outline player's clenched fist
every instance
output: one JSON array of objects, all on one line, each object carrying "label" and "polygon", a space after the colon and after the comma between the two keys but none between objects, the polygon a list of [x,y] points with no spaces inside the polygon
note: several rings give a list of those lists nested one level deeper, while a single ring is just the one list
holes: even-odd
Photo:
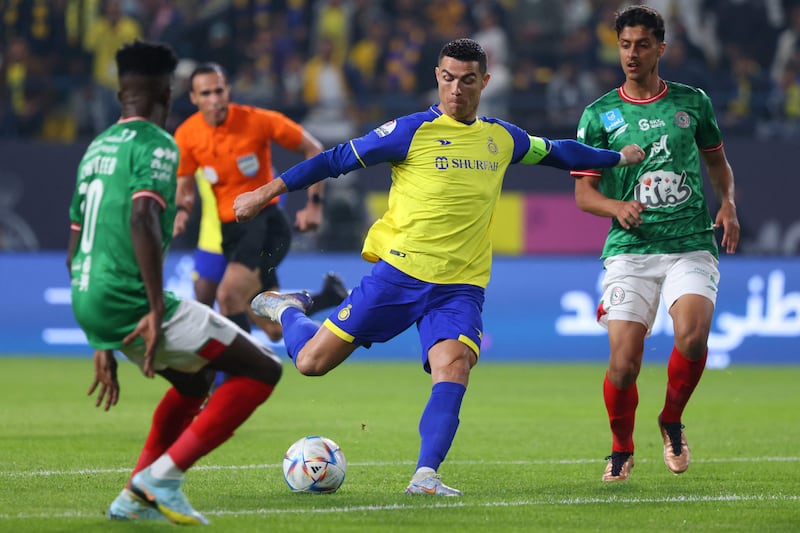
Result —
[{"label": "player's clenched fist", "polygon": [[272,199],[289,191],[281,176],[272,181],[252,191],[243,193],[236,197],[233,205],[236,222],[245,222],[255,217]]},{"label": "player's clenched fist", "polygon": [[245,222],[250,220],[256,216],[260,211],[264,204],[260,201],[258,191],[252,191],[243,193],[237,196],[234,201],[234,213],[237,222]]},{"label": "player's clenched fist", "polygon": [[645,157],[645,153],[643,149],[636,144],[631,144],[622,148],[621,152],[622,156],[617,166],[620,167],[637,164],[643,161]]}]

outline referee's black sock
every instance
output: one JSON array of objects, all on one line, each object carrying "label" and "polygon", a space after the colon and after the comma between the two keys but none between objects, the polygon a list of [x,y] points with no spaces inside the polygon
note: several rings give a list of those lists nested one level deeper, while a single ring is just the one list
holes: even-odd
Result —
[{"label": "referee's black sock", "polygon": [[232,321],[238,326],[242,329],[247,332],[251,332],[250,322],[246,312],[236,313],[238,314],[228,315],[225,316]]},{"label": "referee's black sock", "polygon": [[328,272],[324,278],[322,287],[319,293],[311,295],[312,299],[312,304],[305,313],[309,316],[326,309],[338,306],[348,294],[348,290],[344,284],[343,280],[335,272]]}]

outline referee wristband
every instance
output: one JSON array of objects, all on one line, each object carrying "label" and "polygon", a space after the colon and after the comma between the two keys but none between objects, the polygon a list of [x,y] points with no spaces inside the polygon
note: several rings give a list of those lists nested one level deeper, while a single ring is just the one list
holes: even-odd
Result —
[{"label": "referee wristband", "polygon": [[628,164],[628,160],[627,159],[622,152],[619,152],[620,158],[619,162],[617,163],[616,167],[623,167],[627,165]]}]

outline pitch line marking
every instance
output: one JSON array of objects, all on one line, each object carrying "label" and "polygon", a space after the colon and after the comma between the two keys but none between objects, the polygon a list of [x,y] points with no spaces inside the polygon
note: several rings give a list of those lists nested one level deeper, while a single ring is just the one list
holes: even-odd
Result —
[{"label": "pitch line marking", "polygon": [[[0,478],[47,477],[65,475],[80,475],[130,473],[131,468],[105,468],[101,469],[47,470],[36,470],[25,472],[16,472],[0,471]],[[486,465],[563,465],[604,463],[606,459],[553,459],[551,460],[490,461],[448,461],[447,465],[477,466]],[[773,462],[800,462],[800,457],[767,457],[703,458],[693,458],[692,463],[736,463]],[[283,468],[281,463],[268,464],[236,465],[200,465],[193,467],[192,471],[271,469]],[[348,467],[384,467],[414,465],[416,461],[376,461],[374,462],[360,462],[348,463]],[[637,463],[661,462],[661,459],[644,459],[637,459]]]},{"label": "pitch line marking", "polygon": [[[685,496],[658,498],[636,498],[612,496],[608,498],[579,498],[544,500],[529,500],[482,502],[443,502],[426,505],[396,504],[384,505],[332,507],[326,508],[262,509],[231,511],[233,510],[203,511],[203,514],[210,516],[242,516],[316,513],[321,514],[331,514],[361,512],[379,512],[436,509],[511,507],[565,505],[587,505],[617,503],[628,504],[649,504],[691,502],[739,502],[800,501],[800,495],[758,495],[723,494],[716,496]],[[41,519],[98,518],[98,513],[68,512],[67,513],[39,514],[22,513],[18,514],[0,514],[0,520],[23,519]]]}]

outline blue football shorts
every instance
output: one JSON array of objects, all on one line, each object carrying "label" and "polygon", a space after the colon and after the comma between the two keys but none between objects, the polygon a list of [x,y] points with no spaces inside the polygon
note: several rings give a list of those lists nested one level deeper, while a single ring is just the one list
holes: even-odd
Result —
[{"label": "blue football shorts", "polygon": [[223,254],[197,249],[194,253],[194,265],[193,280],[199,278],[209,280],[218,283],[222,280],[227,264]]},{"label": "blue football shorts", "polygon": [[466,284],[438,284],[421,281],[406,274],[385,262],[379,261],[373,268],[370,275],[365,276],[324,323],[327,328],[345,341],[368,347],[374,342],[386,342],[416,323],[422,348],[421,361],[426,372],[430,372],[427,354],[431,347],[441,340],[452,339],[461,341],[479,355],[482,335],[482,310],[485,294],[483,287]]}]

